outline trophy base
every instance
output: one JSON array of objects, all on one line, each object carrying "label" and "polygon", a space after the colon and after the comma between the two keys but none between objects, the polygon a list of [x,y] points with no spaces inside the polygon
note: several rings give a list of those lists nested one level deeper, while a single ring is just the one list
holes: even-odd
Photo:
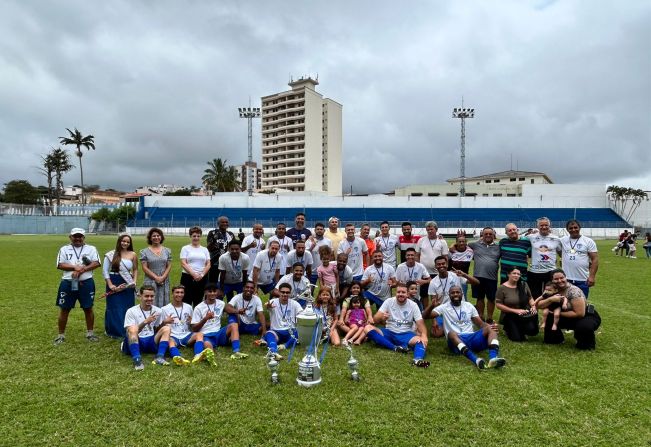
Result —
[{"label": "trophy base", "polygon": [[317,385],[321,383],[321,378],[315,381],[305,381],[297,378],[296,380],[298,385],[304,387],[312,387]]}]

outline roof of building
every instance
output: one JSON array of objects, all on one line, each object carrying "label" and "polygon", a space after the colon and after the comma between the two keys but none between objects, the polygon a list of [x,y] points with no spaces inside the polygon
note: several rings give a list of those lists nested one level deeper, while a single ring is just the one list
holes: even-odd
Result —
[{"label": "roof of building", "polygon": [[[549,177],[544,173],[540,172],[528,171],[510,170],[495,173],[465,178],[466,181],[480,180],[484,180],[498,178],[505,178],[529,176],[542,176],[546,178],[550,183],[553,183]],[[447,182],[457,182],[461,181],[461,176],[456,178],[448,179]]]}]

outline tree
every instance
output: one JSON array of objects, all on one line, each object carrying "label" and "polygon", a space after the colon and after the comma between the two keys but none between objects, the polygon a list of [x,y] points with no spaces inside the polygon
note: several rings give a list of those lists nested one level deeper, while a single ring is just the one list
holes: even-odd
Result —
[{"label": "tree", "polygon": [[649,200],[648,194],[641,189],[637,189],[612,185],[607,188],[607,196],[613,207],[613,208],[624,220],[629,221],[634,213],[640,205],[643,200]]},{"label": "tree", "polygon": [[6,203],[25,204],[38,204],[39,194],[38,189],[30,184],[27,180],[13,180],[5,184],[4,193],[4,199]]},{"label": "tree", "polygon": [[51,158],[55,174],[56,185],[55,190],[55,195],[57,203],[57,206],[60,206],[60,200],[64,190],[63,179],[63,175],[73,169],[74,167],[70,160],[70,154],[65,150],[61,148],[53,148],[48,155]]},{"label": "tree", "polygon": [[88,150],[93,149],[95,151],[94,136],[92,135],[83,136],[81,132],[75,128],[74,132],[67,128],[66,129],[69,133],[69,137],[59,137],[61,144],[66,145],[72,145],[76,146],[76,154],[79,159],[80,174],[81,178],[82,198],[82,204],[85,204],[85,196],[83,192],[84,185],[82,161],[83,152],[81,150],[82,145]]},{"label": "tree", "polygon": [[209,162],[207,162],[210,168],[205,169],[202,178],[203,184],[207,188],[217,192],[225,192],[240,191],[240,186],[237,177],[237,172],[235,168],[226,164],[227,160],[223,160],[220,158],[216,158]]},{"label": "tree", "polygon": [[55,181],[55,176],[53,160],[49,154],[45,156],[41,155],[42,165],[37,169],[46,177],[47,185],[46,192],[44,196],[44,201],[46,206],[51,206],[53,201],[54,194],[54,190],[53,185]]}]

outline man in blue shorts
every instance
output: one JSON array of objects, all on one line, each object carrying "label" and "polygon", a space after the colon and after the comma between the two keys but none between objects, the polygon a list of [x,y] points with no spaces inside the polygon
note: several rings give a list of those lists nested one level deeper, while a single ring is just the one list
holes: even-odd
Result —
[{"label": "man in blue shorts", "polygon": [[[449,301],[436,307],[431,314],[435,326],[437,317],[442,316],[449,349],[456,354],[463,354],[481,370],[488,368],[502,368],[506,363],[506,359],[499,357],[499,342],[497,338],[497,334],[490,325],[482,321],[475,307],[463,299],[461,286],[455,285],[449,289]],[[477,357],[476,353],[489,349],[489,359],[488,364],[482,357]],[[473,322],[479,328],[476,332],[473,327]]]},{"label": "man in blue shorts", "polygon": [[172,288],[172,302],[162,308],[162,323],[170,326],[171,334],[169,341],[169,351],[174,363],[178,366],[190,366],[190,361],[182,357],[178,347],[194,345],[195,359],[204,350],[203,333],[199,332],[192,332],[190,326],[193,310],[189,304],[183,302],[185,291],[185,287],[181,285],[177,285]]},{"label": "man in blue shorts", "polygon": [[420,367],[427,367],[431,364],[424,359],[428,342],[427,332],[418,305],[408,298],[408,290],[406,286],[398,285],[396,289],[396,296],[385,300],[373,318],[376,323],[384,323],[386,327],[381,329],[368,325],[366,330],[368,338],[380,346],[398,352],[407,353],[411,347],[414,351],[412,365]]},{"label": "man in blue shorts", "polygon": [[153,305],[155,293],[153,286],[144,285],[140,289],[140,304],[134,306],[127,310],[124,322],[124,326],[127,336],[121,347],[121,351],[132,356],[135,371],[145,370],[141,355],[142,352],[157,353],[152,363],[156,365],[165,366],[170,364],[163,358],[169,346],[170,327],[162,324],[161,315],[161,309]]},{"label": "man in blue shorts", "polygon": [[238,325],[239,334],[263,335],[266,331],[266,322],[261,299],[256,295],[254,295],[255,287],[252,281],[248,280],[244,285],[243,292],[233,297],[225,307],[225,311],[229,314],[228,319],[229,324],[233,323]]},{"label": "man in blue shorts", "polygon": [[73,228],[70,232],[69,238],[71,243],[61,248],[58,253],[57,268],[64,272],[59,286],[56,303],[60,310],[58,318],[58,335],[54,341],[54,345],[59,345],[65,341],[65,331],[70,311],[75,307],[75,302],[78,301],[85,314],[87,332],[86,337],[89,341],[95,342],[99,340],[94,333],[94,317],[93,308],[95,289],[92,271],[101,265],[96,247],[85,244],[85,230],[81,228]]},{"label": "man in blue shorts", "polygon": [[301,312],[302,308],[298,302],[289,298],[293,287],[286,283],[281,283],[278,288],[279,298],[270,299],[267,303],[271,322],[269,331],[266,332],[263,338],[276,360],[278,361],[283,359],[282,355],[278,354],[278,350],[289,349],[295,344],[298,336],[295,327],[297,314]]},{"label": "man in blue shorts", "polygon": [[221,319],[225,305],[222,299],[216,300],[220,292],[216,286],[212,284],[208,284],[204,290],[204,301],[197,305],[194,310],[191,322],[192,330],[203,334],[205,348],[200,355],[194,358],[192,363],[197,363],[205,359],[211,366],[216,366],[214,351],[218,346],[227,346],[230,341],[232,347],[233,354],[229,357],[234,360],[247,358],[248,354],[240,353],[240,344],[238,326],[237,324],[229,324],[225,327],[221,328]]}]

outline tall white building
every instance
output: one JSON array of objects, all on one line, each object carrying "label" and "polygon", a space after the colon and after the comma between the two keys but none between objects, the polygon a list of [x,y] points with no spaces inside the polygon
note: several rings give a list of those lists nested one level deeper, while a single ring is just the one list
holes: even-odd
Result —
[{"label": "tall white building", "polygon": [[257,166],[257,162],[248,162],[248,161],[243,164],[234,166],[237,174],[237,180],[240,186],[241,191],[248,191],[248,179],[251,174],[253,182],[252,187],[254,191],[260,189],[261,179],[261,170]]},{"label": "tall white building", "polygon": [[315,90],[318,80],[307,77],[289,83],[291,90],[267,96],[261,98],[262,106],[262,142],[261,146],[262,158],[262,189],[283,189],[293,191],[301,191],[326,192],[330,195],[342,195],[342,105],[331,99],[325,98]]}]

